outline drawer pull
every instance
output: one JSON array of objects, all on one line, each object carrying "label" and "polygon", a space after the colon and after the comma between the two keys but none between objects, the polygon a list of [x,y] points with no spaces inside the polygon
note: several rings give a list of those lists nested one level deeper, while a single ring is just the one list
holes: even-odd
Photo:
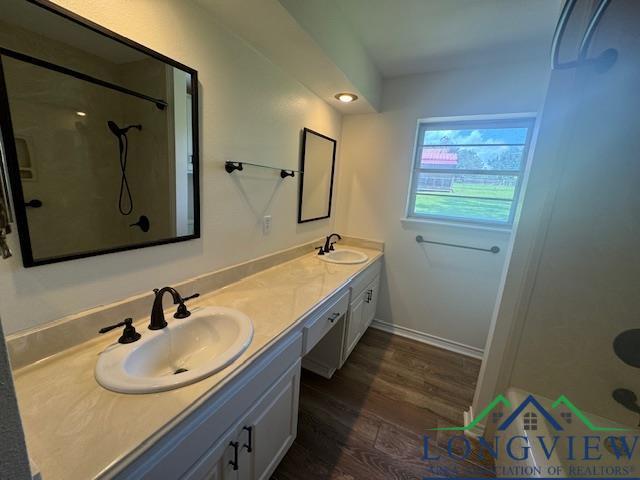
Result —
[{"label": "drawer pull", "polygon": [[239,469],[238,462],[238,452],[239,442],[230,442],[230,444],[228,444],[234,448],[234,460],[229,460],[229,464],[233,466],[233,470],[236,471]]},{"label": "drawer pull", "polygon": [[252,431],[253,427],[249,426],[244,426],[243,429],[244,430],[248,432],[248,445],[247,443],[243,444],[243,447],[247,449],[247,452],[251,453],[252,451]]},{"label": "drawer pull", "polygon": [[341,314],[338,312],[334,312],[329,318],[328,316],[328,320],[332,323],[334,323],[337,318],[340,317]]},{"label": "drawer pull", "polygon": [[373,295],[373,291],[374,290],[371,289],[367,290],[367,297],[365,301],[366,303],[370,303],[372,300]]}]

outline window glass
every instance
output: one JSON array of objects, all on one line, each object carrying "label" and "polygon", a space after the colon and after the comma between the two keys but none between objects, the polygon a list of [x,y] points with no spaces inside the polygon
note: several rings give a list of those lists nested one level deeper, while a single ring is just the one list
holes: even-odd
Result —
[{"label": "window glass", "polygon": [[412,180],[408,216],[413,217],[434,218],[481,223],[508,225],[512,223],[526,159],[533,119],[517,119],[513,120],[440,123],[436,124],[424,122],[419,125],[418,140]]}]

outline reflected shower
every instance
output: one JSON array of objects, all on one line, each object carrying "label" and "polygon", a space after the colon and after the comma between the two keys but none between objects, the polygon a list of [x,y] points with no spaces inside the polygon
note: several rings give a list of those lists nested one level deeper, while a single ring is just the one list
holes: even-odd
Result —
[{"label": "reflected shower", "polygon": [[[107,123],[109,130],[118,138],[119,152],[119,160],[121,171],[121,180],[118,206],[119,210],[122,215],[129,215],[133,210],[133,200],[126,173],[128,150],[128,141],[127,132],[132,128],[142,131],[142,125],[139,124],[131,125],[121,128],[113,121],[109,120]],[[125,194],[128,198],[128,208],[123,207]]]}]

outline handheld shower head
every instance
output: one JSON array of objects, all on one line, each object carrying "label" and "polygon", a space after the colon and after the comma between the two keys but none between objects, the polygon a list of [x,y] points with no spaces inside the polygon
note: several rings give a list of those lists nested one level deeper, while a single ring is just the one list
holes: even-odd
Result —
[{"label": "handheld shower head", "polygon": [[118,127],[116,123],[110,120],[107,123],[109,129],[115,136],[119,138],[123,135],[127,133],[129,129],[134,128],[140,131],[143,129],[141,124],[130,125],[122,128]]},{"label": "handheld shower head", "polygon": [[[142,125],[139,124],[131,125],[121,128],[113,121],[109,120],[107,123],[108,128],[116,137],[118,141],[119,153],[119,160],[121,172],[121,177],[119,201],[118,207],[121,215],[128,215],[132,212],[134,207],[133,200],[126,173],[127,164],[128,144],[127,131],[132,128],[142,130]],[[128,197],[128,202],[125,203],[126,197]],[[144,226],[140,225],[141,229]]]},{"label": "handheld shower head", "polygon": [[118,137],[121,135],[121,132],[119,127],[113,121],[109,120],[107,123],[108,127],[113,134]]},{"label": "handheld shower head", "polygon": [[142,125],[140,124],[136,124],[134,125],[130,125],[121,129],[122,133],[126,134],[129,129],[134,128],[140,131],[142,130]]}]

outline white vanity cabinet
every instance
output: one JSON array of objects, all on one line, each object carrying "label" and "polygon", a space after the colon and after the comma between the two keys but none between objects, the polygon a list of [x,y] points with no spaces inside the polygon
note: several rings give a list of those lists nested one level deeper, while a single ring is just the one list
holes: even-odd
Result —
[{"label": "white vanity cabinet", "polygon": [[222,438],[215,447],[210,450],[201,461],[196,464],[183,478],[187,479],[226,480],[239,480],[238,470],[234,470],[235,454],[235,444],[238,440],[236,431],[232,431]]},{"label": "white vanity cabinet", "polygon": [[300,361],[297,361],[263,396],[249,412],[231,428],[229,432],[192,467],[183,478],[187,480],[263,480],[269,478],[293,442],[296,436],[300,374]]},{"label": "white vanity cabinet", "polygon": [[336,370],[341,367],[375,317],[379,290],[381,265],[379,259],[354,278],[343,293],[336,294],[331,298],[339,298],[326,302],[329,306],[323,309],[316,319],[312,318],[306,325],[305,330],[305,346],[303,350],[304,357],[302,364],[303,368],[310,370],[317,374],[330,379]]},{"label": "white vanity cabinet", "polygon": [[350,304],[347,329],[344,347],[344,351],[342,359],[343,364],[357,343],[365,329],[364,325],[365,321],[365,313],[366,307],[365,300],[368,294],[363,290],[360,294],[354,297]]},{"label": "white vanity cabinet", "polygon": [[351,300],[347,320],[343,351],[340,366],[342,366],[366,330],[371,324],[375,317],[379,292],[381,263],[378,261],[372,265],[353,280],[351,288]]},{"label": "white vanity cabinet", "polygon": [[305,322],[303,352],[304,357],[302,361],[302,367],[326,378],[331,378],[333,374],[340,366],[346,322],[346,318],[348,314],[350,295],[350,290],[348,287],[332,296],[330,300],[318,312],[311,315],[309,320]]},{"label": "white vanity cabinet", "polygon": [[295,439],[297,424],[302,344],[302,334],[299,330],[292,333],[235,378],[176,425],[167,427],[167,432],[156,439],[151,439],[152,446],[114,476],[119,479],[135,479],[183,478],[191,480],[259,480],[268,479]]},{"label": "white vanity cabinet", "polygon": [[375,318],[377,307],[379,292],[380,283],[380,279],[378,275],[368,286],[365,291],[366,295],[367,294],[364,300],[365,304],[364,312],[365,328],[363,329],[363,333],[371,324]]},{"label": "white vanity cabinet", "polygon": [[334,294],[328,302],[328,306],[324,306],[316,313],[311,315],[310,319],[306,321],[303,330],[303,356],[308,353],[327,335],[330,330],[335,329],[339,331],[341,337],[344,327],[343,317],[347,315],[349,304],[350,293],[348,288],[341,293]]},{"label": "white vanity cabinet", "polygon": [[381,262],[376,261],[306,315],[304,319],[287,331],[270,347],[213,393],[200,399],[184,416],[173,420],[166,427],[148,440],[135,457],[131,456],[119,464],[116,472],[107,472],[106,478],[126,479],[245,480],[268,480],[296,438],[301,367],[307,368],[329,378],[344,362],[375,316],[379,285]]},{"label": "white vanity cabinet", "polygon": [[[247,433],[251,433],[252,450],[246,457],[249,476],[242,476],[254,480],[268,480],[294,441],[297,433],[298,410],[301,364],[300,359],[266,395],[248,416],[246,422],[247,446],[249,442]],[[241,459],[241,470],[245,465],[245,459]]]}]

